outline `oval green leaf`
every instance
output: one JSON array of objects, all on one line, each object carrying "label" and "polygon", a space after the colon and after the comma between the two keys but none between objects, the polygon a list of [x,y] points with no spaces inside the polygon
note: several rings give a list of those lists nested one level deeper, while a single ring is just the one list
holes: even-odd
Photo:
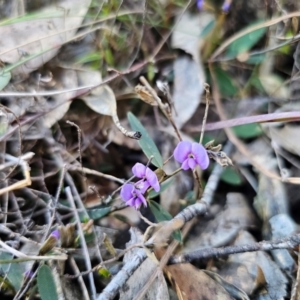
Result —
[{"label": "oval green leaf", "polygon": [[[229,58],[233,58],[242,53],[247,52],[257,43],[264,34],[266,32],[266,28],[263,28],[256,30],[244,35],[236,40],[230,44],[226,53]],[[253,24],[250,26],[249,27],[253,27]],[[246,29],[242,29],[243,32]]]},{"label": "oval green leaf", "polygon": [[232,128],[234,132],[238,137],[246,139],[249,138],[253,138],[258,136],[262,134],[263,132],[261,128],[261,126],[256,123],[251,123],[249,124],[248,124],[236,126]]},{"label": "oval green leaf", "polygon": [[4,73],[0,73],[0,91],[3,90],[3,89],[9,82],[11,78],[11,73],[9,72],[2,72]]},{"label": "oval green leaf", "polygon": [[242,179],[241,177],[234,169],[230,168],[225,168],[222,173],[221,176],[221,180],[227,183],[232,185],[237,186],[241,185],[242,181]]},{"label": "oval green leaf", "polygon": [[163,168],[163,160],[161,155],[157,147],[145,128],[137,118],[130,112],[129,111],[127,115],[131,128],[135,131],[139,131],[142,135],[141,139],[138,142],[142,150],[149,160],[153,155],[153,159],[151,161],[152,164],[159,168]]},{"label": "oval green leaf", "polygon": [[[149,201],[149,206],[154,216],[158,223],[159,222],[168,221],[172,219],[172,216],[160,205],[156,202],[152,200]],[[181,233],[179,230],[176,230],[172,235],[174,239],[179,240],[177,241],[182,242],[182,238]]]},{"label": "oval green leaf", "polygon": [[37,281],[39,293],[42,300],[54,300],[58,299],[58,294],[57,294],[55,282],[53,277],[51,269],[47,265],[43,265],[39,270],[37,276]]}]

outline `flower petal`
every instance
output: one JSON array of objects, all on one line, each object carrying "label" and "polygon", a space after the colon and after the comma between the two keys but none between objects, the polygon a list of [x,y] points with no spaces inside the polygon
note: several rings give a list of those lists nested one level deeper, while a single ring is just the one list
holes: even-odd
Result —
[{"label": "flower petal", "polygon": [[181,168],[184,170],[188,170],[190,168],[188,163],[189,159],[187,159],[182,163]]},{"label": "flower petal", "polygon": [[188,156],[191,152],[192,146],[190,142],[186,141],[183,141],[179,142],[174,151],[174,156],[175,160],[179,162],[179,163],[183,163],[187,158]]},{"label": "flower petal", "polygon": [[201,144],[197,143],[193,143],[192,146],[192,154],[194,155],[196,162],[203,170],[207,168],[209,164],[209,158],[206,150]]},{"label": "flower petal", "polygon": [[197,164],[194,158],[188,158],[188,164],[189,168],[193,170],[196,166]]},{"label": "flower petal", "polygon": [[150,168],[147,168],[146,173],[146,179],[147,181],[153,189],[157,192],[160,190],[160,187],[157,176]]},{"label": "flower petal", "polygon": [[139,205],[144,204],[145,207],[147,207],[147,202],[145,198],[140,191],[137,191],[137,197],[136,202],[140,203],[139,204]]},{"label": "flower petal", "polygon": [[149,188],[150,184],[149,182],[142,179],[143,180],[141,180],[136,183],[135,184],[136,189],[140,191],[143,195],[145,193],[148,188]]},{"label": "flower petal", "polygon": [[139,178],[143,178],[145,176],[146,172],[146,166],[144,166],[144,165],[140,163],[137,163],[133,166],[132,171],[135,176]]},{"label": "flower petal", "polygon": [[136,198],[134,197],[133,197],[127,201],[126,202],[127,205],[130,206],[135,206],[136,202]]},{"label": "flower petal", "polygon": [[122,189],[121,190],[120,194],[124,201],[129,201],[133,196],[133,192],[135,188],[134,187],[132,184],[126,183],[128,184],[123,185]]}]

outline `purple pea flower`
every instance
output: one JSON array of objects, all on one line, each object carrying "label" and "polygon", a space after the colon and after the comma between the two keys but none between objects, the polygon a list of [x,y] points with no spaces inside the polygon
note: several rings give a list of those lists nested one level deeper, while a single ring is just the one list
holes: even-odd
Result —
[{"label": "purple pea flower", "polygon": [[59,230],[55,230],[49,235],[55,238],[57,240],[59,240],[60,236],[60,231]]},{"label": "purple pea flower", "polygon": [[[143,194],[144,187],[142,186],[141,189],[132,184],[126,183],[128,184],[123,185],[123,186],[120,193],[122,195],[121,196],[126,203],[126,204],[130,206],[134,206],[137,210],[143,203],[145,207],[146,205],[147,207],[147,202]],[[143,182],[139,183],[140,184],[144,185],[143,184]]]},{"label": "purple pea flower", "polygon": [[143,194],[144,194],[150,186],[157,192],[161,189],[160,188],[157,176],[149,167],[147,167],[140,163],[136,163],[132,169],[133,174],[137,177],[142,179],[134,184],[127,183],[122,187],[121,192],[121,196],[128,206],[133,206],[137,209],[143,204],[147,207],[147,202]]},{"label": "purple pea flower", "polygon": [[201,144],[193,142],[194,143],[192,143],[188,141],[181,141],[176,147],[174,151],[174,156],[175,160],[182,164],[181,167],[184,170],[192,169],[192,170],[197,166],[195,165],[199,165],[203,170],[207,168],[209,164],[209,158],[206,150]]},{"label": "purple pea flower", "polygon": [[222,11],[226,13],[228,12],[231,5],[231,0],[225,0],[222,6]]},{"label": "purple pea flower", "polygon": [[205,0],[197,0],[197,7],[200,11],[201,10],[203,9],[204,1]]},{"label": "purple pea flower", "polygon": [[[147,167],[140,163],[136,163],[133,167],[132,170],[133,174],[137,177],[143,179],[136,184],[137,186],[140,185],[139,189],[144,193],[150,186],[157,192],[161,189],[160,188],[157,176],[149,167]],[[143,181],[143,185],[141,187],[141,181]]]}]

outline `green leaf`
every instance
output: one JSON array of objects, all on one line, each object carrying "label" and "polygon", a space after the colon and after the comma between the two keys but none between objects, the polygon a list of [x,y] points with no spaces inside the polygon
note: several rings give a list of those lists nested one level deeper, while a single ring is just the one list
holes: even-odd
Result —
[{"label": "green leaf", "polygon": [[0,76],[0,91],[3,90],[3,89],[9,82],[11,78],[11,73],[9,72],[4,72],[2,73],[1,71]]},{"label": "green leaf", "polygon": [[222,96],[229,97],[234,96],[238,91],[237,87],[233,83],[229,74],[220,68],[219,67],[214,70],[217,82],[221,92]]},{"label": "green leaf", "polygon": [[157,147],[145,128],[135,116],[130,112],[128,112],[127,116],[132,130],[141,132],[142,136],[140,140],[138,140],[138,142],[142,150],[149,160],[152,155],[154,157],[151,161],[152,164],[159,168],[163,168],[163,160],[159,151]]},{"label": "green leaf", "polygon": [[[24,268],[24,264],[16,263],[13,263],[9,264],[0,264],[0,268],[2,271],[1,273],[5,274],[7,279],[16,292],[17,291],[21,288],[21,287],[23,279]],[[14,256],[12,254],[4,252],[0,252],[0,260],[12,260]]]},{"label": "green leaf", "polygon": [[236,126],[232,128],[235,133],[238,137],[248,139],[246,138],[251,138],[256,137],[262,134],[263,130],[262,132],[261,126],[256,123],[250,123],[252,124],[248,124]]},{"label": "green leaf", "polygon": [[216,23],[216,20],[214,19],[212,20],[204,27],[199,36],[199,38],[203,38],[202,39],[206,37],[213,29]]},{"label": "green leaf", "polygon": [[[149,206],[154,216],[158,223],[159,222],[168,221],[172,219],[172,216],[160,205],[156,202],[152,200],[149,201]],[[179,240],[177,241],[182,242],[182,238],[181,233],[179,230],[176,230],[172,235],[174,239]]]},{"label": "green leaf", "polygon": [[[249,33],[236,40],[232,43],[229,46],[226,55],[233,58],[242,53],[246,52],[252,48],[259,40],[264,34],[266,32],[266,28],[262,28],[257,30],[256,30]],[[254,26],[253,25],[253,24],[249,26],[250,27]],[[242,29],[243,31],[246,29]]]},{"label": "green leaf", "polygon": [[222,173],[221,176],[221,180],[229,184],[237,186],[241,185],[242,181],[242,179],[241,177],[234,169],[230,168],[225,168]]},{"label": "green leaf", "polygon": [[111,207],[103,207],[105,208],[101,208],[91,209],[87,210],[87,212],[89,216],[92,220],[97,220],[102,218],[108,214],[110,213],[111,209]]},{"label": "green leaf", "polygon": [[37,276],[37,281],[39,293],[42,300],[54,300],[58,299],[58,294],[57,294],[55,282],[53,277],[51,269],[47,265],[43,265],[39,270]]},{"label": "green leaf", "polygon": [[173,183],[174,179],[175,178],[171,178],[161,184],[160,189],[160,190],[161,191],[157,192],[152,189],[149,193],[147,198],[152,199],[154,198],[164,191]]}]

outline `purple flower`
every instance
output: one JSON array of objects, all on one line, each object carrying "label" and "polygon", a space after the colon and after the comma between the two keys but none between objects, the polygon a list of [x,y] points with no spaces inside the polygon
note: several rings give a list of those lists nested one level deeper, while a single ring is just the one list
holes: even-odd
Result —
[{"label": "purple flower", "polygon": [[202,10],[203,9],[204,1],[205,0],[197,0],[197,6],[199,10]]},{"label": "purple flower", "polygon": [[[133,173],[136,177],[141,178],[142,178],[143,183],[142,187],[139,187],[140,191],[141,190],[143,194],[150,186],[157,192],[161,189],[160,188],[157,176],[149,167],[147,167],[140,163],[137,163],[133,166],[132,171]],[[141,186],[141,181],[140,181],[136,184],[140,183]]]},{"label": "purple flower", "polygon": [[143,203],[146,207],[147,206],[147,202],[144,196],[143,195],[144,189],[145,191],[144,185],[142,181],[140,181],[139,180],[137,188],[135,185],[127,183],[128,184],[123,185],[123,186],[120,193],[122,198],[126,203],[126,204],[130,206],[134,206],[137,210]]},{"label": "purple flower", "polygon": [[55,238],[57,241],[60,237],[60,231],[59,230],[55,230],[49,235]]},{"label": "purple flower", "polygon": [[231,1],[225,0],[222,6],[222,11],[227,13],[229,10],[231,3]]},{"label": "purple flower", "polygon": [[24,274],[24,278],[29,279],[31,279],[32,278],[34,274],[31,270],[27,270]]},{"label": "purple flower", "polygon": [[192,170],[198,165],[203,169],[207,168],[209,164],[209,158],[206,150],[201,144],[197,143],[192,143],[188,141],[181,141],[177,146],[174,151],[174,156],[175,160],[182,164],[181,167],[184,170],[192,169]]}]

